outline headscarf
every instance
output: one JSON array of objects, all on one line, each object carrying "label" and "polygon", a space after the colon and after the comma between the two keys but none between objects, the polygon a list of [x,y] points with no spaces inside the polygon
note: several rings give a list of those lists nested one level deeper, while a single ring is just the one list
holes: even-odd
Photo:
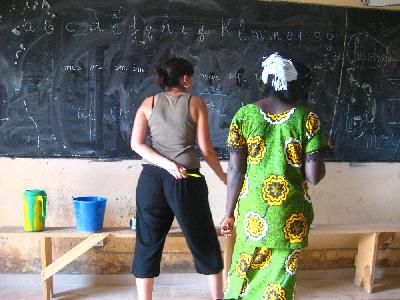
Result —
[{"label": "headscarf", "polygon": [[287,82],[297,80],[297,76],[298,74],[291,60],[285,59],[278,54],[279,53],[275,53],[266,58],[262,63],[263,70],[262,73],[262,79],[265,85],[267,83],[269,75],[273,75],[272,85],[276,91],[287,90]]}]

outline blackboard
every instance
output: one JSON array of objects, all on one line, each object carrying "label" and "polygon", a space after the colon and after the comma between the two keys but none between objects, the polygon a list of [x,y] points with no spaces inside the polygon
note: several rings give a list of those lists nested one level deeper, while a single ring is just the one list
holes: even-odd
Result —
[{"label": "blackboard", "polygon": [[130,150],[129,141],[134,114],[143,99],[159,91],[153,80],[153,69],[173,55],[189,59],[195,65],[194,94],[201,96],[207,103],[213,141],[220,157],[227,159],[225,141],[230,120],[240,106],[256,101],[261,95],[260,75],[262,58],[278,50],[312,69],[313,79],[308,98],[303,101],[320,116],[333,148],[330,161],[400,161],[400,12],[311,5],[247,1],[201,1],[43,0],[16,0],[3,3],[0,12],[0,156],[13,157],[64,157],[118,159],[139,158]]}]

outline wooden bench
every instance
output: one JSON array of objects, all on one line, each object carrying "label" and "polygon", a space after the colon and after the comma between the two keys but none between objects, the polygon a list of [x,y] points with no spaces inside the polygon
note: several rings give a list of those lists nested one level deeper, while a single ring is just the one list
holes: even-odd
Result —
[{"label": "wooden bench", "polygon": [[[369,293],[373,293],[374,283],[374,275],[377,251],[378,249],[378,242],[381,236],[384,243],[387,238],[395,233],[400,232],[400,223],[369,223],[367,224],[313,224],[309,234],[309,240],[312,240],[316,236],[339,235],[354,234],[358,235],[358,251],[355,260],[355,265],[356,269],[354,282],[356,286],[360,287],[363,286],[365,291]],[[224,260],[229,266],[231,262],[232,249],[234,248],[235,235],[232,235],[226,243],[225,249]]]},{"label": "wooden bench", "polygon": [[357,234],[359,235],[358,244],[358,251],[355,260],[355,265],[356,269],[354,282],[356,286],[360,287],[363,286],[365,291],[369,293],[373,293],[374,283],[374,275],[379,236],[380,237],[387,236],[387,234],[392,234],[400,232],[400,223],[370,223],[366,224],[327,224],[313,225],[313,227],[310,231],[310,239],[316,236],[327,235],[334,235]]},{"label": "wooden bench", "polygon": [[[108,237],[123,238],[136,238],[135,232],[127,228],[104,228],[102,232],[92,234],[77,232],[75,228],[65,227],[51,227],[41,232],[26,232],[20,227],[0,227],[0,237],[19,237],[40,238],[40,250],[42,267],[41,276],[43,283],[43,299],[51,299],[54,294],[53,285],[53,275],[88,250],[103,240]],[[374,273],[377,249],[379,236],[391,233],[400,232],[400,223],[381,223],[377,224],[344,224],[314,225],[310,232],[310,239],[316,236],[353,234],[359,235],[358,248],[358,253],[355,260],[356,271],[354,283],[358,286],[363,286],[366,291],[370,293],[373,292]],[[54,261],[52,261],[52,238],[84,238],[84,240]],[[224,266],[230,267],[235,238],[233,234],[231,237],[224,239]],[[183,237],[182,231],[178,228],[172,228],[167,236],[172,237]],[[224,279],[228,270],[224,268]],[[220,228],[216,227],[217,232],[220,236]]]},{"label": "wooden bench", "polygon": [[[74,260],[107,237],[121,238],[136,239],[136,233],[128,228],[121,228],[115,227],[103,228],[103,232],[93,233],[86,233],[78,232],[75,227],[46,227],[45,231],[37,232],[25,232],[22,227],[13,227],[0,227],[0,237],[29,238],[40,238],[40,254],[42,267],[41,276],[43,283],[43,299],[48,300],[54,296],[53,281],[53,275]],[[52,241],[56,238],[80,238],[84,240],[55,260],[52,260]],[[177,227],[172,227],[168,234],[168,237],[184,237],[181,229]],[[229,251],[224,251],[224,265],[230,265],[232,249],[226,249]],[[216,227],[217,234],[220,236],[220,227]],[[224,270],[225,275],[228,270]]]}]

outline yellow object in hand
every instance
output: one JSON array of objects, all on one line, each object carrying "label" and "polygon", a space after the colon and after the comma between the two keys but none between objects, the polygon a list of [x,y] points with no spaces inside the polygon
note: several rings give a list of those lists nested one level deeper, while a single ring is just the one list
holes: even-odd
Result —
[{"label": "yellow object in hand", "polygon": [[201,177],[201,175],[194,173],[186,173],[187,177],[188,176],[199,178]]}]

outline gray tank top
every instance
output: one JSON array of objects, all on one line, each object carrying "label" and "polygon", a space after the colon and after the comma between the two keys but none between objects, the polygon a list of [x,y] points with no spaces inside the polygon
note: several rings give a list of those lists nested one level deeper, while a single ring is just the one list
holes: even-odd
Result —
[{"label": "gray tank top", "polygon": [[[171,95],[164,92],[156,95],[154,99],[154,106],[148,122],[150,133],[151,145],[156,151],[169,159],[178,163],[189,169],[200,168],[200,162],[196,154],[194,149],[196,137],[196,125],[192,119],[190,114],[189,105],[191,95],[186,93],[178,95]],[[145,164],[150,162],[143,161]]]}]

